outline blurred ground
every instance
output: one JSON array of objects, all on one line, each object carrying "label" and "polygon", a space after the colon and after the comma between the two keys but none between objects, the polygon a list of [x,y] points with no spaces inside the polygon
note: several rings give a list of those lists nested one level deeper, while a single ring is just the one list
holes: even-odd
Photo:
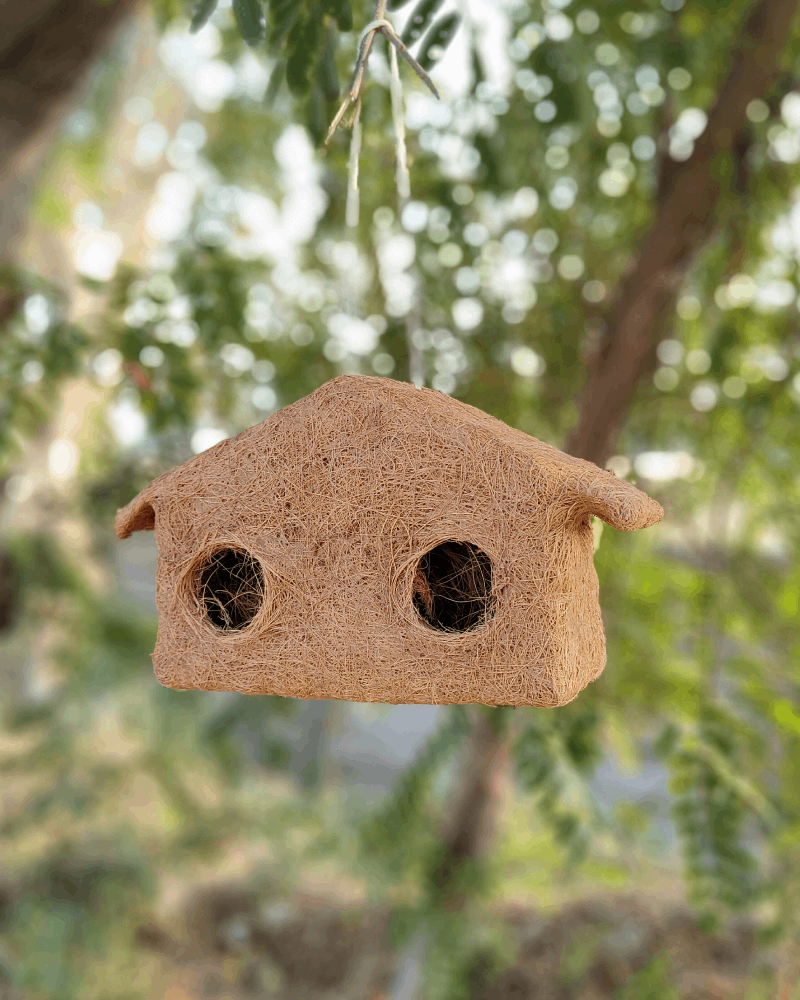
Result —
[{"label": "blurred ground", "polygon": [[[788,954],[765,959],[757,947],[753,927],[746,922],[735,923],[721,933],[706,933],[686,906],[665,900],[659,904],[652,896],[607,894],[588,897],[551,914],[533,908],[505,907],[496,913],[518,956],[512,967],[498,974],[477,962],[471,974],[473,1000],[723,1000],[774,996],[788,1000],[798,995],[793,989],[800,966]],[[395,972],[396,954],[386,947],[387,913],[381,908],[357,908],[302,894],[289,898],[262,897],[240,886],[209,886],[191,896],[178,917],[169,923],[149,921],[138,927],[137,943],[152,980],[152,1000],[192,1000],[209,997],[243,1000],[254,996],[284,1000],[327,1000],[363,997],[363,982],[384,980],[387,990]]]}]

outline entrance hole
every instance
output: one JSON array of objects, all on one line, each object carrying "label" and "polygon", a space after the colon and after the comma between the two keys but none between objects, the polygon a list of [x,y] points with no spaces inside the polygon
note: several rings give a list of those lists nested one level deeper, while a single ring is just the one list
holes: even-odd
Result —
[{"label": "entrance hole", "polygon": [[423,555],[417,566],[413,586],[413,604],[425,624],[439,631],[460,633],[479,628],[494,615],[494,600],[492,596],[492,565],[489,556],[472,543],[451,540],[440,544]]},{"label": "entrance hole", "polygon": [[254,619],[261,607],[264,599],[264,574],[259,562],[243,549],[225,548],[211,555],[199,569],[196,576],[196,592],[197,598],[208,619],[216,629],[226,632],[238,631],[247,627]]}]

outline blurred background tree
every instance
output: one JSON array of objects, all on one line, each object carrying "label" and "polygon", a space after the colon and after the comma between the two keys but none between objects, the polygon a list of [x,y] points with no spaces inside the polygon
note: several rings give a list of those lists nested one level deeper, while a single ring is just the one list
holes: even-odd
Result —
[{"label": "blurred background tree", "polygon": [[[387,39],[376,35],[362,92],[359,225],[345,225],[349,132],[322,143],[351,76],[361,30],[382,9],[336,2],[105,3],[0,5],[0,388],[0,659],[5,691],[0,739],[0,995],[25,998],[296,997],[406,998],[795,996],[800,780],[798,500],[800,368],[797,303],[800,232],[794,165],[800,161],[797,1],[739,0],[714,9],[693,0],[628,0],[595,10],[564,0],[388,3],[388,17],[434,79],[439,101],[401,60],[412,196],[398,198]],[[154,539],[139,536],[118,548],[113,513],[156,475],[348,370],[407,379],[412,368],[430,385],[638,483],[666,507],[665,521],[648,532],[595,534],[609,666],[573,704],[559,710],[362,706],[162,690],[152,677]]]}]

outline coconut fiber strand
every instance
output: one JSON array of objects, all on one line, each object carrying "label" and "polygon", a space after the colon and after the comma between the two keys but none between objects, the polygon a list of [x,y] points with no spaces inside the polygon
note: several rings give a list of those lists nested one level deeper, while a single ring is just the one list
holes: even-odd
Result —
[{"label": "coconut fiber strand", "polygon": [[122,540],[138,530],[154,529],[158,546],[157,599],[160,621],[153,661],[158,680],[167,687],[390,703],[471,703],[554,706],[569,702],[604,669],[605,645],[593,559],[592,514],[625,531],[653,525],[664,515],[660,505],[628,483],[586,461],[576,459],[442,393],[383,378],[345,375],[326,383],[315,392],[154,480],[116,516],[116,530]]}]

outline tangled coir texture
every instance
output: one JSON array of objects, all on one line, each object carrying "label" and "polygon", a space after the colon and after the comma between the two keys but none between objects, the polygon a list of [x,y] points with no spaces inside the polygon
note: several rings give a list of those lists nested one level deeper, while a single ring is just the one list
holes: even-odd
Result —
[{"label": "tangled coir texture", "polygon": [[157,601],[160,617],[154,664],[158,679],[168,687],[396,703],[471,703],[554,706],[567,703],[603,670],[605,645],[593,559],[591,515],[626,530],[653,525],[664,515],[659,504],[614,474],[567,455],[443,393],[383,378],[349,375],[334,379],[306,397],[154,480],[115,519],[120,539],[142,529],[155,529],[159,552]]}]

